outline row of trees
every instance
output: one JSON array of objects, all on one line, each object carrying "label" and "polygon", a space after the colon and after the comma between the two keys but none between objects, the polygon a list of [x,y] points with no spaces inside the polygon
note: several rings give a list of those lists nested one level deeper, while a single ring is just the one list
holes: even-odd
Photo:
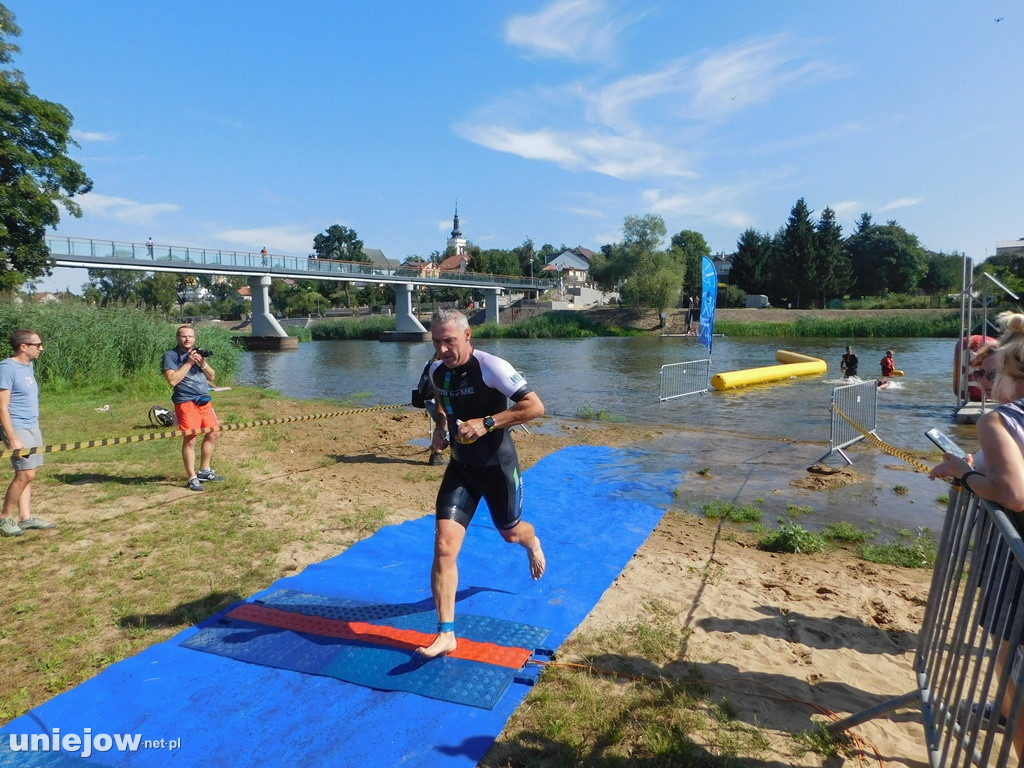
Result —
[{"label": "row of trees", "polygon": [[[893,294],[944,294],[958,291],[962,256],[928,253],[915,237],[893,221],[877,226],[865,212],[852,235],[845,238],[832,210],[826,207],[816,222],[802,198],[793,207],[788,222],[774,236],[748,229],[739,238],[731,269],[726,303],[741,306],[746,293],[766,293],[777,306],[787,304],[799,308],[826,306],[836,298]],[[685,229],[668,238],[665,222],[658,214],[625,217],[622,241],[604,246],[590,261],[590,278],[599,289],[618,293],[624,306],[663,309],[680,305],[683,297],[701,293],[701,259],[712,252],[701,233]],[[236,314],[246,307],[237,291],[244,280],[161,274],[150,275],[106,270],[91,270],[85,297],[97,303],[141,304],[169,311],[176,303],[180,310],[199,293],[210,297],[209,309],[219,314]],[[395,299],[389,286],[369,285],[354,290],[348,283],[328,284],[312,280],[274,281],[269,295],[276,310],[286,314],[315,314],[333,306],[388,305]],[[529,238],[516,248],[483,250],[470,244],[468,269],[475,272],[510,275],[538,275],[549,259],[567,249],[546,244],[538,250]],[[335,224],[314,238],[313,249],[318,258],[369,261],[356,231]],[[473,297],[469,289],[435,288],[429,298],[439,301],[466,301]],[[1024,281],[1024,258],[999,268],[1013,280]],[[434,252],[426,259],[414,255],[404,263],[439,262],[451,253]]]},{"label": "row of trees", "polygon": [[765,293],[777,304],[789,303],[798,308],[828,306],[830,299],[895,294],[935,294],[960,291],[962,254],[931,253],[922,247],[917,238],[894,221],[876,225],[868,213],[862,214],[852,235],[845,238],[832,209],[826,207],[817,221],[812,220],[812,212],[801,197],[793,207],[787,222],[774,236],[748,228],[739,239],[730,274],[730,281],[747,293]]}]

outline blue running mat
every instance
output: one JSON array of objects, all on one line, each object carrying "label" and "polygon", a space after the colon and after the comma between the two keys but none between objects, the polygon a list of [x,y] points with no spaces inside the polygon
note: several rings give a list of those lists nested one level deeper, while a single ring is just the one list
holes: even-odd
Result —
[{"label": "blue running mat", "polygon": [[[514,682],[491,710],[429,699],[410,693],[381,691],[327,677],[251,664],[179,647],[200,628],[194,627],[113,665],[79,686],[44,703],[0,729],[0,766],[63,768],[67,765],[152,766],[315,767],[358,765],[362,768],[434,768],[439,765],[467,768],[477,765],[529,689]],[[531,580],[522,548],[506,544],[492,528],[485,508],[477,512],[461,553],[457,614],[522,620],[552,630],[546,644],[556,649],[580,623],[658,523],[681,478],[681,471],[665,465],[664,456],[606,447],[567,447],[543,459],[525,473],[525,518],[536,526],[547,557],[547,571],[540,581]],[[430,612],[429,574],[434,526],[432,515],[381,530],[332,558],[276,582],[252,599],[268,599],[281,589],[372,604],[405,606],[406,614]],[[87,759],[51,753],[10,752],[9,736],[49,733],[58,727],[61,734],[139,734],[142,740],[137,750],[95,752]]]}]

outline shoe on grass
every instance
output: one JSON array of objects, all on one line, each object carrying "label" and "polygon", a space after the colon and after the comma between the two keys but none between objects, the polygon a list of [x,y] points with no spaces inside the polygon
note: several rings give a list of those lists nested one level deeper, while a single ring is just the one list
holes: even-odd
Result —
[{"label": "shoe on grass", "polygon": [[200,492],[204,490],[202,483],[198,477],[194,477],[188,480],[187,487],[190,491],[195,491]]},{"label": "shoe on grass", "polygon": [[18,525],[22,531],[32,529],[52,529],[56,527],[55,524],[45,521],[33,516],[25,520],[18,521]]},{"label": "shoe on grass", "polygon": [[0,518],[0,536],[13,537],[23,535],[24,532],[22,530],[11,516]]},{"label": "shoe on grass", "polygon": [[197,474],[197,478],[202,482],[220,482],[225,481],[223,477],[217,474],[211,469],[201,469]]}]

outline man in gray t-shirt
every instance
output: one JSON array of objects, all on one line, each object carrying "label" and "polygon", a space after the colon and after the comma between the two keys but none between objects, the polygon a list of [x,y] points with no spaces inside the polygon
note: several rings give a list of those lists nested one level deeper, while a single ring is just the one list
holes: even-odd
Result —
[{"label": "man in gray t-shirt", "polygon": [[[11,334],[10,340],[14,355],[0,362],[0,430],[6,447],[15,452],[44,446],[39,424],[38,389],[34,373],[34,363],[40,356],[43,346],[39,335],[34,331],[20,328]],[[37,470],[43,463],[43,453],[11,456],[15,475],[5,494],[0,519],[0,536],[21,536],[25,530],[55,528],[53,524],[31,516],[31,485]],[[18,519],[13,518],[16,510],[19,514]]]},{"label": "man in gray t-shirt", "polygon": [[177,347],[165,353],[162,365],[166,381],[173,389],[172,399],[179,428],[185,432],[208,429],[200,446],[200,470],[195,470],[195,451],[198,433],[183,436],[182,457],[188,479],[187,486],[191,491],[202,491],[204,482],[221,482],[224,478],[211,469],[213,451],[219,432],[219,424],[209,396],[210,384],[214,381],[215,372],[204,355],[195,346],[195,329],[188,325],[177,328]]}]

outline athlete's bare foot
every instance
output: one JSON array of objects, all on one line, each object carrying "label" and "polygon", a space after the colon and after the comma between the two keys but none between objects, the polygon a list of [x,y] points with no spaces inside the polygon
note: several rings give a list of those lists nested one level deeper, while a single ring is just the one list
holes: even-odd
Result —
[{"label": "athlete's bare foot", "polygon": [[546,566],[546,560],[540,544],[539,538],[534,537],[534,545],[527,548],[531,575],[534,580],[539,579],[544,573]]},{"label": "athlete's bare foot", "polygon": [[421,656],[430,659],[445,655],[455,650],[457,646],[457,640],[454,632],[440,632],[430,646],[417,648],[416,653]]}]

